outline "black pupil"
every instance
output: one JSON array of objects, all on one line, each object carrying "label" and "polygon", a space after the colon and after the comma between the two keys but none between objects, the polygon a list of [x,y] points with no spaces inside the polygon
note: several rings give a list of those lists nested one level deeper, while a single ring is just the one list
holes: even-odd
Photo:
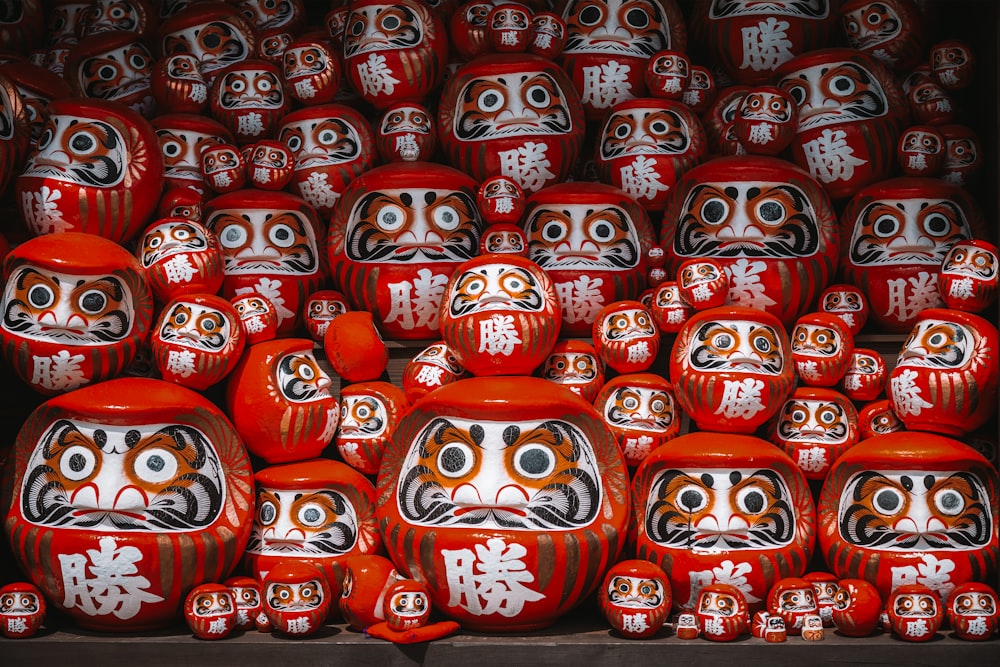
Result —
[{"label": "black pupil", "polygon": [[82,304],[85,310],[92,312],[99,310],[104,306],[105,300],[103,296],[98,294],[88,294],[83,299]]},{"label": "black pupil", "polygon": [[553,240],[558,239],[561,235],[561,229],[556,226],[551,226],[546,229],[545,234],[546,238]]},{"label": "black pupil", "polygon": [[840,92],[848,91],[851,87],[851,84],[849,80],[843,77],[839,77],[834,83],[834,88]]},{"label": "black pupil", "polygon": [[399,22],[398,18],[394,17],[387,17],[383,22],[383,27],[387,29],[395,29],[399,27]]},{"label": "black pupil", "polygon": [[706,221],[714,223],[722,220],[725,214],[725,206],[720,202],[714,201],[706,204],[703,211]]},{"label": "black pupil", "polygon": [[520,460],[522,468],[526,473],[538,475],[542,473],[547,469],[549,461],[548,456],[542,451],[538,449],[533,449],[521,455]]},{"label": "black pupil", "polygon": [[895,222],[890,220],[884,220],[876,223],[876,230],[879,234],[886,235],[890,234],[894,232],[896,227]]},{"label": "black pupil", "polygon": [[783,207],[779,204],[775,202],[768,202],[763,204],[759,207],[760,215],[765,221],[772,222],[780,220],[783,212]]},{"label": "black pupil", "polygon": [[205,37],[203,41],[203,45],[211,49],[214,49],[219,46],[221,40],[218,34],[210,34]]},{"label": "black pupil", "polygon": [[941,502],[942,507],[946,509],[953,510],[958,508],[961,503],[958,495],[953,493],[948,493],[943,496]]},{"label": "black pupil", "polygon": [[580,22],[586,25],[592,25],[599,21],[601,16],[601,13],[599,9],[595,7],[586,7],[580,14]]},{"label": "black pupil", "polygon": [[691,511],[695,508],[701,505],[703,498],[699,492],[693,490],[683,491],[680,497],[680,502],[681,506]]},{"label": "black pupil", "polygon": [[261,510],[261,517],[264,522],[269,522],[273,520],[275,513],[274,508],[270,505],[265,505]]},{"label": "black pupil", "polygon": [[161,456],[155,455],[150,457],[147,461],[147,467],[151,470],[155,472],[159,472],[163,470],[166,464],[164,460]]},{"label": "black pupil", "polygon": [[94,141],[90,136],[80,134],[82,135],[76,135],[72,140],[71,144],[74,149],[80,151],[85,151],[91,149],[93,146]]},{"label": "black pupil", "polygon": [[626,16],[626,20],[629,25],[636,27],[645,27],[648,23],[648,19],[646,13],[638,9],[633,9],[628,12]]},{"label": "black pupil", "polygon": [[758,493],[751,493],[744,497],[744,503],[747,511],[754,514],[761,512],[764,508],[764,498],[762,494]]},{"label": "black pupil", "polygon": [[310,508],[305,511],[304,515],[307,522],[315,522],[319,519],[320,515],[318,510],[314,508]]},{"label": "black pupil", "polygon": [[275,238],[281,240],[287,240],[291,235],[289,230],[285,229],[280,229],[275,231]]},{"label": "black pupil", "polygon": [[114,77],[115,73],[114,69],[110,67],[102,67],[99,71],[99,75],[103,80],[108,80]]},{"label": "black pupil", "polygon": [[546,97],[545,91],[539,88],[536,88],[531,91],[530,95],[531,99],[535,102],[542,103],[545,101]]},{"label": "black pupil", "polygon": [[486,106],[491,108],[499,103],[499,96],[495,94],[488,94],[484,99]]},{"label": "black pupil", "polygon": [[885,492],[878,495],[876,502],[879,508],[888,511],[893,511],[899,507],[899,500],[897,496],[890,492]]},{"label": "black pupil", "polygon": [[445,471],[454,473],[460,470],[464,467],[466,459],[466,454],[458,448],[451,448],[445,452],[441,458],[441,463],[442,467]]},{"label": "black pupil", "polygon": [[942,217],[933,217],[928,220],[927,225],[928,230],[934,233],[943,233],[947,228],[947,221]]},{"label": "black pupil", "polygon": [[86,466],[86,458],[81,454],[77,453],[72,455],[69,460],[69,466],[71,470],[75,472],[79,472],[83,470]]},{"label": "black pupil", "polygon": [[50,295],[48,291],[43,289],[34,289],[29,292],[29,299],[32,305],[40,307],[48,305],[50,301]]}]

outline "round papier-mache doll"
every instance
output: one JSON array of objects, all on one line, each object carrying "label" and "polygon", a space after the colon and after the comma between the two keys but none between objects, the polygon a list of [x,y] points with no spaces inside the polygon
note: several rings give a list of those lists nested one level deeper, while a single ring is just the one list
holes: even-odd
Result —
[{"label": "round papier-mache doll", "polygon": [[264,612],[272,628],[281,634],[293,637],[307,637],[321,631],[332,609],[333,599],[331,587],[321,567],[305,561],[290,558],[280,560],[262,581],[264,592]]},{"label": "round papier-mache doll", "polygon": [[219,583],[211,582],[195,586],[186,597],[183,610],[185,620],[196,638],[208,640],[225,639],[236,629],[237,611],[235,596],[230,587]]},{"label": "round papier-mache doll", "polygon": [[630,639],[643,639],[656,636],[667,620],[672,606],[672,597],[668,578],[658,566],[646,560],[629,559],[620,561],[612,566],[604,577],[603,586],[597,593],[598,604],[604,617],[616,632]]},{"label": "round papier-mache doll", "polygon": [[723,583],[710,583],[701,588],[694,611],[695,616],[698,620],[701,636],[707,640],[720,642],[733,641],[748,632],[750,622],[747,601],[742,591],[735,585]]},{"label": "round papier-mache doll", "polygon": [[635,469],[653,450],[680,434],[682,415],[669,382],[656,373],[626,373],[613,378],[604,384],[594,401],[594,405],[618,441],[625,463],[631,469]]}]

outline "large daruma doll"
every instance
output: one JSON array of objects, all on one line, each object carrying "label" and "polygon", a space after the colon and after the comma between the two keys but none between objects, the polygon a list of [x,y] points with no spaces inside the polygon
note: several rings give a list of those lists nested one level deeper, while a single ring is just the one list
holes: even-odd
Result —
[{"label": "large daruma doll", "polygon": [[693,612],[702,587],[716,583],[736,584],[752,610],[762,609],[772,586],[782,578],[801,576],[806,570],[814,547],[815,515],[811,492],[803,473],[785,453],[764,440],[748,435],[695,432],[678,437],[653,451],[639,467],[632,481],[633,515],[637,526],[636,557],[656,563],[669,575],[676,608]]},{"label": "large daruma doll", "polygon": [[955,586],[969,581],[990,581],[995,576],[998,553],[998,471],[975,449],[951,438],[935,434],[907,431],[871,437],[848,450],[833,466],[823,486],[818,503],[819,542],[830,570],[839,577],[864,579],[874,584],[885,600],[893,590],[904,584],[923,584],[932,588],[943,601]]},{"label": "large daruma doll", "polygon": [[142,378],[122,378],[54,397],[37,408],[23,424],[5,472],[2,501],[5,532],[19,564],[55,607],[69,615],[79,626],[102,632],[135,632],[170,626],[178,621],[186,594],[197,584],[224,579],[232,571],[247,541],[253,509],[252,475],[247,454],[233,426],[216,406],[196,392],[165,381]]},{"label": "large daruma doll", "polygon": [[525,53],[502,53],[481,56],[459,67],[446,84],[439,107],[438,124],[441,145],[451,164],[481,181],[498,174],[511,178],[526,192],[533,192],[566,179],[579,157],[585,134],[583,111],[578,94],[563,70],[550,60]]},{"label": "large daruma doll", "polygon": [[621,300],[636,300],[645,288],[648,269],[648,252],[655,242],[655,232],[644,209],[630,196],[615,186],[585,182],[572,182],[549,186],[531,195],[527,200],[524,227],[528,242],[529,258],[550,274],[559,295],[562,308],[562,337],[590,337],[596,316],[604,306]]},{"label": "large daruma doll", "polygon": [[477,183],[469,176],[451,167],[425,162],[388,164],[371,170],[354,180],[337,204],[328,234],[329,261],[334,278],[353,309],[371,312],[380,331],[390,339],[432,339],[437,337],[441,299],[450,276],[457,267],[477,254],[483,226],[475,202]]},{"label": "large daruma doll", "polygon": [[664,213],[660,239],[666,253],[668,274],[676,275],[683,261],[694,258],[709,258],[721,264],[729,277],[728,303],[767,311],[777,316],[789,329],[799,316],[811,309],[836,272],[839,244],[837,219],[829,198],[815,179],[787,161],[767,156],[745,156],[718,157],[689,170],[678,183]]},{"label": "large daruma doll", "polygon": [[387,551],[399,569],[427,585],[435,608],[472,630],[509,632],[547,627],[591,594],[617,559],[625,540],[628,517],[628,476],[615,441],[592,406],[579,397],[544,380],[531,377],[487,377],[462,380],[444,386],[421,398],[399,424],[379,470],[377,513]]},{"label": "large daruma doll", "polygon": [[148,121],[136,112],[118,103],[90,98],[74,98],[54,101],[47,106],[48,121],[16,180],[16,195],[21,207],[21,215],[32,235],[72,231],[96,234],[119,243],[126,243],[139,234],[156,208],[161,193],[164,167],[155,133]]}]

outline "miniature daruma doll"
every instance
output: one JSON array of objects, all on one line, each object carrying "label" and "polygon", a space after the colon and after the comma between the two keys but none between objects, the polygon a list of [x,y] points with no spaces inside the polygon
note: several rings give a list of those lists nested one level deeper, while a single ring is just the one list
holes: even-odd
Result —
[{"label": "miniature daruma doll", "polygon": [[813,551],[815,514],[808,484],[802,472],[786,454],[765,440],[745,435],[696,432],[676,437],[653,451],[640,465],[632,481],[632,505],[637,527],[636,557],[656,563],[669,575],[677,609],[694,612],[702,586],[736,580],[751,609],[762,609],[770,587],[779,579],[804,574]]},{"label": "miniature daruma doll", "polygon": [[476,181],[456,169],[438,164],[416,162],[389,164],[370,170],[353,181],[338,202],[330,225],[327,243],[331,267],[334,277],[353,309],[370,311],[384,335],[391,339],[425,339],[437,337],[444,288],[455,269],[478,253],[482,224],[475,203]]},{"label": "miniature daruma doll", "polygon": [[283,77],[289,94],[300,103],[306,106],[333,102],[340,85],[342,73],[339,59],[333,52],[329,43],[324,39],[318,39],[313,36],[303,36],[289,44],[283,54]]},{"label": "miniature daruma doll", "polygon": [[925,309],[917,318],[910,334],[904,342],[895,366],[889,375],[887,394],[895,410],[908,429],[922,430],[960,437],[980,427],[993,415],[996,401],[998,368],[997,350],[1000,343],[996,326],[986,319],[975,314],[945,309]]},{"label": "miniature daruma doll", "polygon": [[213,294],[190,294],[181,296],[165,304],[152,331],[150,342],[154,359],[162,378],[198,390],[204,390],[224,379],[234,368],[240,359],[246,344],[244,331],[235,308],[228,300]]},{"label": "miniature daruma doll", "polygon": [[290,558],[279,561],[263,580],[264,596],[264,611],[272,627],[280,633],[291,636],[303,637],[315,634],[322,628],[331,610],[332,598],[330,586],[320,567],[297,559]]},{"label": "miniature daruma doll", "polygon": [[380,158],[386,162],[432,161],[436,148],[436,129],[430,111],[422,105],[412,102],[400,102],[389,106],[382,114],[375,128],[375,142]]},{"label": "miniature daruma doll", "polygon": [[776,413],[794,386],[794,372],[789,341],[779,320],[766,312],[735,306],[725,306],[698,312],[687,320],[675,339],[670,362],[670,376],[679,404],[701,429],[729,432],[752,433]]},{"label": "miniature daruma doll", "polygon": [[382,545],[375,520],[374,487],[369,480],[346,464],[328,459],[311,459],[292,463],[265,467],[256,473],[256,513],[244,560],[247,570],[259,580],[264,580],[284,561],[292,560],[309,563],[321,569],[331,587],[332,604],[336,605],[343,580],[345,559],[356,554],[381,553]]},{"label": "miniature daruma doll", "polygon": [[875,586],[865,579],[839,579],[832,612],[832,620],[840,634],[850,637],[865,637],[871,635],[878,623],[883,607],[879,593]]},{"label": "miniature daruma doll", "polygon": [[587,182],[573,182],[549,186],[528,197],[524,226],[528,239],[530,258],[549,273],[560,296],[563,318],[561,335],[565,337],[587,337],[592,335],[592,326],[599,311],[605,306],[616,301],[636,299],[645,288],[648,269],[648,251],[655,243],[653,227],[645,210],[623,191],[613,186]]},{"label": "miniature daruma doll", "polygon": [[988,241],[977,239],[969,239],[956,242],[945,257],[938,278],[938,291],[947,308],[977,313],[982,313],[996,301],[998,284],[1000,284],[1000,249]]},{"label": "miniature daruma doll", "polygon": [[905,641],[923,642],[931,640],[941,626],[944,619],[943,603],[937,592],[922,584],[905,584],[898,587],[888,596],[886,609],[893,634]]},{"label": "miniature daruma doll", "polygon": [[5,286],[0,307],[3,317],[0,333],[4,356],[23,381],[42,394],[52,395],[115,377],[135,358],[150,329],[153,311],[153,300],[139,261],[120,245],[100,236],[78,232],[63,232],[34,238],[20,244],[7,254],[4,265]]},{"label": "miniature daruma doll", "polygon": [[[402,419],[383,458],[378,481],[378,514],[388,553],[400,569],[428,585],[434,606],[465,627],[480,631],[515,631],[547,627],[592,594],[620,553],[625,537],[628,504],[627,475],[617,444],[590,403],[539,378],[506,376],[465,379],[445,386],[421,398]],[[477,580],[499,562],[512,574],[502,592],[477,585]]]},{"label": "miniature daruma doll", "polygon": [[854,348],[854,338],[845,322],[834,314],[819,312],[805,314],[798,318],[790,334],[792,356],[799,379],[806,385],[818,387],[830,387],[836,385],[846,373]]},{"label": "miniature daruma doll", "polygon": [[798,124],[798,108],[790,93],[775,86],[756,86],[747,91],[740,104],[733,122],[733,127],[738,140],[749,154],[777,155],[786,149],[794,138]]},{"label": "miniature daruma doll", "polygon": [[118,243],[128,242],[141,232],[147,220],[155,210],[161,193],[164,169],[155,134],[148,121],[133,110],[113,102],[87,98],[56,100],[47,105],[48,120],[32,152],[28,157],[17,179],[15,188],[22,216],[31,234],[36,235],[73,231],[99,235]]},{"label": "miniature daruma doll", "polygon": [[155,300],[162,304],[178,296],[193,293],[215,294],[222,288],[224,274],[224,258],[217,237],[198,222],[177,217],[167,217],[157,221],[147,228],[140,237],[136,252],[148,279]]},{"label": "miniature daruma doll", "polygon": [[949,624],[959,638],[970,641],[983,641],[992,638],[1000,627],[1000,608],[996,591],[988,585],[980,582],[969,582],[956,586],[948,597],[946,605],[946,614]]},{"label": "miniature daruma doll", "polygon": [[408,401],[412,403],[425,394],[439,387],[467,376],[466,372],[445,342],[439,341],[428,346],[414,356],[404,367],[401,385]]},{"label": "miniature daruma doll", "polygon": [[332,440],[339,417],[339,403],[331,391],[332,380],[316,361],[312,339],[280,338],[251,345],[229,377],[226,394],[227,410],[249,451],[272,464],[316,458]]},{"label": "miniature daruma doll", "polygon": [[945,599],[954,586],[972,580],[986,580],[995,575],[998,552],[998,481],[996,469],[978,452],[956,440],[936,434],[905,431],[867,438],[847,451],[832,467],[821,492],[818,506],[819,542],[831,571],[841,577],[863,578],[874,584],[885,599],[900,584],[923,582],[933,586],[938,596]]},{"label": "miniature daruma doll", "polygon": [[403,391],[392,383],[381,381],[369,381],[350,384],[341,388],[341,414],[335,438],[336,447],[343,460],[364,474],[377,475],[381,464],[382,457],[397,424],[410,404]]},{"label": "miniature daruma doll", "polygon": [[937,129],[928,125],[908,127],[901,135],[897,148],[897,160],[904,176],[938,176],[943,168],[945,157],[945,139]]},{"label": "miniature daruma doll", "polygon": [[646,371],[652,366],[658,355],[660,347],[660,333],[649,310],[638,301],[623,300],[614,302],[602,308],[594,320],[592,338],[596,352],[605,365],[620,373],[634,373]]},{"label": "miniature daruma doll", "polygon": [[818,615],[819,611],[817,606],[815,592],[810,582],[798,577],[789,577],[780,580],[772,587],[768,597],[768,611],[773,615],[781,616],[785,622],[786,632],[790,635],[798,635],[802,634],[805,618],[810,615]]},{"label": "miniature daruma doll", "polygon": [[702,637],[711,641],[733,641],[749,631],[749,619],[747,601],[742,591],[732,584],[714,583],[703,586],[700,591],[694,613],[699,622]]},{"label": "miniature daruma doll", "polygon": [[601,387],[594,404],[617,439],[627,466],[633,470],[654,450],[680,433],[682,416],[676,403],[670,383],[656,373],[629,373],[614,377]]},{"label": "miniature daruma doll", "polygon": [[817,311],[836,314],[848,327],[852,336],[856,336],[860,333],[867,321],[869,310],[868,302],[864,293],[857,287],[851,284],[838,283],[829,286],[821,293],[817,303]]},{"label": "miniature daruma doll", "polygon": [[178,12],[162,23],[159,29],[160,51],[164,56],[180,53],[189,53],[197,58],[202,72],[209,84],[214,80],[219,70],[253,56],[257,43],[257,35],[253,23],[237,8],[229,4],[215,2],[210,4],[198,3],[197,7],[189,6]]},{"label": "miniature daruma doll", "polygon": [[560,385],[579,395],[589,402],[593,402],[604,384],[605,376],[604,364],[590,341],[581,339],[564,339],[557,342],[543,364],[537,372],[538,376],[546,380]]},{"label": "miniature daruma doll", "polygon": [[486,254],[468,260],[456,269],[445,288],[440,311],[441,335],[462,366],[473,375],[530,375],[547,357],[558,339],[562,316],[556,291],[548,274],[532,261],[519,256]]},{"label": "miniature daruma doll", "polygon": [[5,472],[3,506],[6,534],[18,563],[53,605],[82,627],[103,632],[135,632],[169,626],[176,622],[185,596],[194,586],[228,577],[247,541],[253,504],[251,472],[247,453],[231,423],[216,406],[196,392],[164,381],[142,378],[119,378],[54,397],[37,408],[23,424]]},{"label": "miniature daruma doll", "polygon": [[32,584],[25,582],[14,582],[0,587],[0,635],[10,639],[31,637],[39,631],[45,619],[46,605],[44,597],[40,590]]},{"label": "miniature daruma doll", "polygon": [[859,436],[857,411],[852,402],[844,395],[832,389],[811,387],[798,387],[792,392],[768,427],[771,441],[783,448],[803,471],[808,480],[824,480],[832,464],[846,451],[858,442]]},{"label": "miniature daruma doll", "polygon": [[258,627],[258,622],[263,618],[266,622],[266,617],[263,613],[262,586],[257,579],[247,576],[236,575],[227,579],[223,583],[231,588],[233,593],[237,613],[235,627],[242,630],[252,630]]},{"label": "miniature daruma doll", "polygon": [[197,586],[187,595],[184,606],[184,615],[189,627],[197,638],[210,640],[227,638],[236,627],[237,611],[235,596],[232,590],[226,585],[217,583],[208,583]]},{"label": "miniature daruma doll", "polygon": [[151,75],[150,90],[161,113],[200,113],[205,109],[208,99],[208,87],[205,79],[200,70],[200,63],[194,55],[185,52],[160,58],[154,65]]},{"label": "miniature daruma doll", "polygon": [[598,604],[605,618],[616,632],[630,639],[643,639],[656,635],[667,619],[672,605],[672,597],[668,578],[657,565],[643,560],[623,560],[613,565],[604,576],[603,587],[597,593]]}]

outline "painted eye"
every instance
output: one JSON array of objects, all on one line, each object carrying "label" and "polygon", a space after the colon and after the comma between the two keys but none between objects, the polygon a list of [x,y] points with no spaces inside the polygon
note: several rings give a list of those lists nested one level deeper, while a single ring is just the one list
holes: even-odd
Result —
[{"label": "painted eye", "polygon": [[797,85],[792,85],[786,89],[795,102],[795,104],[800,106],[804,104],[807,96],[806,90],[803,86]]},{"label": "painted eye", "polygon": [[892,488],[884,488],[877,491],[874,496],[872,502],[873,507],[881,514],[888,516],[895,514],[903,507],[904,501],[902,493],[896,489]]},{"label": "painted eye", "polygon": [[836,423],[837,419],[837,414],[835,410],[831,409],[826,409],[819,412],[819,421],[823,424],[828,426]]},{"label": "painted eye", "polygon": [[109,65],[104,65],[97,70],[97,77],[103,81],[110,81],[114,79],[118,76],[118,71],[116,67]]},{"label": "painted eye", "polygon": [[300,363],[296,369],[297,374],[302,380],[311,381],[316,377],[316,373],[311,365],[307,363]]},{"label": "painted eye", "polygon": [[355,408],[355,414],[358,419],[362,420],[366,420],[370,418],[373,414],[373,410],[369,406],[361,404]]},{"label": "painted eye", "polygon": [[768,507],[767,496],[764,491],[757,487],[752,486],[740,490],[736,496],[736,506],[742,512],[752,515],[758,515],[765,511]]},{"label": "painted eye", "polygon": [[701,207],[700,214],[703,221],[708,224],[715,225],[720,224],[726,220],[729,214],[729,204],[724,200],[720,198],[712,198],[705,202]]},{"label": "painted eye", "polygon": [[856,85],[853,79],[844,75],[838,75],[833,78],[830,83],[830,90],[834,93],[841,96],[847,96],[853,94],[856,90]]},{"label": "painted eye", "polygon": [[240,93],[246,90],[246,82],[241,79],[234,79],[230,84],[230,88],[233,92]]},{"label": "painted eye", "polygon": [[45,308],[51,306],[55,300],[55,295],[53,291],[50,287],[43,285],[37,285],[30,288],[27,294],[27,299],[32,306],[36,308]]},{"label": "painted eye", "polygon": [[552,221],[545,224],[541,231],[541,236],[546,242],[553,243],[563,240],[568,234],[568,227],[565,223],[557,221]]},{"label": "painted eye", "polygon": [[267,78],[259,78],[255,81],[255,85],[258,90],[264,92],[269,92],[274,86],[273,82]]},{"label": "painted eye", "polygon": [[877,218],[872,226],[874,234],[878,237],[887,238],[898,234],[900,230],[900,223],[898,219],[891,215],[884,215]]},{"label": "painted eye", "polygon": [[268,236],[271,242],[276,246],[283,248],[291,247],[295,242],[296,236],[291,227],[285,224],[278,224],[269,230]]},{"label": "painted eye", "polygon": [[622,403],[623,407],[629,410],[634,410],[639,407],[639,401],[636,397],[630,396],[623,399]]},{"label": "painted eye", "polygon": [[338,133],[331,129],[324,129],[319,134],[317,138],[319,143],[322,145],[327,146],[335,144],[338,139]]},{"label": "painted eye", "polygon": [[735,344],[735,340],[733,336],[727,333],[719,333],[712,337],[711,341],[713,346],[717,349],[724,351],[727,351],[733,348]]},{"label": "painted eye", "polygon": [[518,449],[514,457],[514,467],[517,472],[525,477],[532,479],[541,479],[551,474],[555,468],[556,462],[554,454],[548,447],[538,444],[528,444]]},{"label": "painted eye", "polygon": [[805,410],[800,408],[796,408],[791,412],[790,417],[791,421],[796,424],[800,424],[804,422],[808,418],[808,414]]},{"label": "painted eye", "polygon": [[467,474],[473,467],[475,460],[475,456],[471,448],[463,443],[456,443],[449,444],[442,448],[437,457],[437,466],[443,475],[450,478],[458,478]]},{"label": "painted eye", "polygon": [[762,354],[768,354],[772,352],[773,348],[772,343],[769,338],[763,335],[758,335],[753,338],[752,345],[756,351]]},{"label": "painted eye", "polygon": [[42,134],[39,137],[37,144],[37,149],[43,149],[47,148],[50,144],[54,136],[54,132],[52,127],[46,127]]},{"label": "painted eye", "polygon": [[162,144],[161,149],[165,157],[172,158],[178,157],[182,153],[183,149],[182,145],[178,142],[174,141],[169,141]]},{"label": "painted eye", "polygon": [[688,485],[679,490],[676,496],[676,504],[683,512],[692,513],[700,511],[707,507],[709,501],[709,497],[705,490],[700,487],[693,485]]},{"label": "painted eye", "polygon": [[188,313],[182,310],[177,310],[172,317],[172,320],[175,325],[181,326],[185,325],[188,321]]},{"label": "painted eye", "polygon": [[247,230],[239,225],[229,225],[223,229],[219,235],[220,242],[223,247],[229,249],[238,248],[244,246],[249,240]]},{"label": "painted eye", "polygon": [[176,457],[167,450],[160,448],[151,448],[140,453],[136,458],[134,465],[135,474],[144,481],[151,483],[161,483],[171,480],[176,476],[178,467]]},{"label": "painted eye", "polygon": [[615,228],[608,220],[597,220],[591,224],[588,231],[592,239],[602,242],[606,242],[612,239],[615,234]]},{"label": "painted eye", "polygon": [[760,220],[769,224],[775,224],[783,220],[786,214],[785,208],[780,202],[773,200],[766,200],[756,205],[756,212]]},{"label": "painted eye", "polygon": [[941,237],[946,235],[951,229],[951,221],[945,216],[939,213],[935,213],[927,216],[923,222],[923,228],[928,234],[934,237]]},{"label": "painted eye", "polygon": [[670,129],[670,125],[666,121],[660,120],[656,120],[650,124],[650,130],[652,133],[660,135],[668,133]]},{"label": "painted eye", "polygon": [[79,306],[82,311],[91,315],[99,313],[107,306],[107,296],[99,290],[89,290],[82,294],[79,300]]},{"label": "painted eye", "polygon": [[583,25],[588,27],[597,25],[603,19],[603,13],[599,7],[592,5],[586,7],[580,12],[578,20]]},{"label": "painted eye", "polygon": [[382,20],[381,25],[383,29],[393,31],[400,27],[401,23],[398,17],[390,15],[391,16],[387,16]]},{"label": "painted eye", "polygon": [[69,146],[73,152],[79,155],[86,156],[97,150],[99,143],[95,135],[88,131],[79,131],[70,137]]},{"label": "painted eye", "polygon": [[140,70],[144,69],[147,65],[147,60],[141,54],[135,53],[137,54],[132,54],[129,58],[129,64],[136,70]]},{"label": "painted eye", "polygon": [[95,454],[89,449],[80,445],[76,445],[67,448],[62,455],[59,463],[60,471],[64,477],[72,481],[80,481],[90,476],[95,470],[97,463]]},{"label": "painted eye", "polygon": [[315,527],[322,525],[326,519],[326,511],[319,505],[315,503],[309,503],[300,508],[298,515],[298,519],[304,526]]},{"label": "painted eye", "polygon": [[495,90],[489,90],[482,92],[477,100],[478,107],[483,111],[489,113],[495,112],[499,110],[504,106],[505,100],[504,96],[499,92]]},{"label": "painted eye", "polygon": [[937,493],[934,497],[934,503],[936,508],[943,514],[950,516],[956,516],[962,512],[965,506],[965,502],[963,497],[958,491],[951,489],[947,489]]},{"label": "painted eye", "polygon": [[401,207],[394,205],[385,205],[377,212],[375,221],[377,226],[384,231],[392,232],[400,230],[405,222],[405,213]]},{"label": "painted eye", "polygon": [[302,147],[302,140],[300,136],[294,135],[289,135],[285,140],[285,144],[291,151],[296,152]]},{"label": "painted eye", "polygon": [[632,132],[632,128],[630,124],[626,122],[622,122],[613,127],[612,135],[619,140],[623,140],[629,137]]},{"label": "painted eye", "polygon": [[650,404],[650,408],[653,413],[658,414],[662,414],[666,410],[668,406],[666,401],[662,399],[654,399]]},{"label": "painted eye", "polygon": [[265,526],[272,524],[278,518],[278,508],[272,501],[265,501],[261,503],[257,513],[258,522]]},{"label": "painted eye", "polygon": [[457,228],[461,222],[461,218],[457,210],[451,206],[438,206],[433,213],[433,220],[435,225],[439,228],[446,231],[451,231]]},{"label": "painted eye", "polygon": [[182,241],[186,241],[192,238],[194,236],[190,230],[182,228],[178,228],[173,231],[173,235],[175,239]]},{"label": "painted eye", "polygon": [[548,91],[542,85],[532,85],[526,92],[526,99],[530,105],[536,108],[545,108],[551,103],[551,97]]}]

